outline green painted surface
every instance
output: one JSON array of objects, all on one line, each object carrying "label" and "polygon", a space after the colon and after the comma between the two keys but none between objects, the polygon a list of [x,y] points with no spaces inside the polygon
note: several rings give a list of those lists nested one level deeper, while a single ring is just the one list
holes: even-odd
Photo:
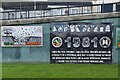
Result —
[{"label": "green painted surface", "polygon": [[[34,62],[34,61],[41,62],[45,62],[49,63],[50,61],[50,23],[47,23],[43,24],[30,24],[26,26],[39,26],[37,25],[43,26],[43,46],[41,47],[22,47],[18,48],[20,47],[14,48],[2,48],[3,52],[2,51],[3,55],[3,61],[6,62],[12,62],[21,61],[25,62],[23,61]],[[120,53],[120,50],[116,49],[115,45],[116,39],[115,41],[116,35],[115,29],[117,25],[118,28],[120,24],[119,25],[120,18],[110,18],[108,19],[101,19],[91,20],[87,20],[77,21],[80,22],[98,22],[96,23],[105,22],[112,22],[113,24],[113,56],[112,60],[113,58],[113,63],[118,63],[118,55],[119,57],[118,53]],[[26,25],[21,25],[24,26]]]},{"label": "green painted surface", "polygon": [[118,44],[119,42],[120,44],[120,27],[116,27],[116,48],[120,48]]},{"label": "green painted surface", "polygon": [[[61,79],[61,80],[64,80],[64,78],[118,78],[118,65],[117,64],[112,64],[112,65],[111,64],[78,64],[76,65],[76,64],[40,64],[39,63],[37,64],[37,63],[5,63],[5,64],[3,64],[3,78],[63,78],[63,79]],[[100,79],[89,79],[89,80],[100,80]],[[70,80],[74,80],[74,79],[70,79]],[[83,79],[79,79],[79,80],[83,80]],[[42,79],[39,79],[39,80],[42,80]],[[75,79],[75,80],[78,80],[78,79]],[[47,79],[47,80],[49,80],[49,79]],[[84,79],[84,80],[86,80],[86,79]],[[104,79],[104,80],[106,80],[106,79]],[[46,79],[43,79],[46,80]],[[55,79],[58,80],[58,79]],[[4,80],[4,79],[3,80]],[[13,79],[14,80],[14,79]],[[60,80],[60,79],[59,79]],[[88,80],[88,79],[87,80]],[[103,79],[102,80],[103,80]]]}]

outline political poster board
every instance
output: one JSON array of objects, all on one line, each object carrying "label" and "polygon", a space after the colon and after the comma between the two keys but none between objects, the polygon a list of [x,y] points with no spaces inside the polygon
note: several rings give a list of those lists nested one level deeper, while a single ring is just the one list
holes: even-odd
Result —
[{"label": "political poster board", "polygon": [[112,23],[101,23],[83,22],[54,22],[56,23],[51,23],[50,34],[50,62],[53,63],[112,63]]},{"label": "political poster board", "polygon": [[29,46],[42,46],[43,44],[43,39],[42,26],[1,26],[1,46],[4,47],[14,47]]},{"label": "political poster board", "polygon": [[116,27],[116,48],[119,49],[120,49],[120,27]]}]

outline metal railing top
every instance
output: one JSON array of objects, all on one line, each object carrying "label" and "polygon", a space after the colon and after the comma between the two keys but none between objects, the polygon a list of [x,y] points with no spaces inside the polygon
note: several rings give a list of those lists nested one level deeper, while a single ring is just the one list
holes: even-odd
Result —
[{"label": "metal railing top", "polygon": [[[41,9],[43,10],[47,10],[56,9],[69,8],[82,7],[97,6],[109,4],[120,4],[120,2],[114,2],[116,3],[111,3],[99,4],[95,4],[84,6],[85,5],[81,5],[77,6],[79,5],[74,6],[70,6],[62,7],[53,8]],[[18,10],[10,11],[1,11],[4,12],[14,12],[23,11],[19,9]],[[36,9],[32,10],[25,10],[28,11],[36,11]],[[28,6],[27,5],[27,7],[28,7]]]},{"label": "metal railing top", "polygon": [[[2,12],[3,17],[1,18],[0,19],[4,20],[17,19],[21,19],[28,18],[26,19],[30,18],[45,17],[50,17],[61,16],[68,15],[66,16],[73,15],[78,15],[82,14],[82,15],[86,14],[101,13],[116,12],[120,11],[120,2],[116,3],[112,3],[104,4],[97,4],[86,6],[74,6],[64,7],[54,8],[50,8],[39,10],[29,10],[23,11],[19,10],[13,11],[6,11],[0,12],[1,14]],[[26,13],[23,13],[24,12]],[[34,13],[31,13],[32,12]]]}]

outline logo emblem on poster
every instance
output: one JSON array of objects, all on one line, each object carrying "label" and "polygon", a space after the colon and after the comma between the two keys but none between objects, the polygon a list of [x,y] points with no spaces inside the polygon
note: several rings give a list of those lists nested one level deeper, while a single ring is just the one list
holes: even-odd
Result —
[{"label": "logo emblem on poster", "polygon": [[52,45],[57,48],[61,47],[63,42],[62,43],[62,39],[59,37],[54,37],[52,40]]},{"label": "logo emblem on poster", "polygon": [[107,48],[111,45],[111,41],[109,37],[102,37],[99,42],[101,47],[103,48]]}]

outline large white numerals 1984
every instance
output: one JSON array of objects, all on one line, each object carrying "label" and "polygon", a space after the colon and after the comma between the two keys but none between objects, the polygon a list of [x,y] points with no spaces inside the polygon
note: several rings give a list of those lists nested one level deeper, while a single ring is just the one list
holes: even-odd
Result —
[{"label": "large white numerals 1984", "polygon": [[90,47],[90,41],[89,37],[84,37],[82,40],[82,46],[85,48]]},{"label": "large white numerals 1984", "polygon": [[80,46],[80,38],[78,37],[74,37],[73,40],[73,47],[77,47],[76,48]]},{"label": "large white numerals 1984", "polygon": [[72,45],[73,47],[78,48],[80,45],[81,44],[83,45],[81,46],[85,48],[90,47],[90,40],[92,44],[93,42],[93,47],[96,48],[97,48],[98,40],[97,36],[96,38],[95,36],[91,41],[89,37],[84,37],[82,40],[82,42],[79,37],[75,37],[72,39],[71,37],[67,37],[67,40],[66,38],[65,43],[67,43],[67,47],[70,48],[71,48]]},{"label": "large white numerals 1984", "polygon": [[97,48],[98,43],[98,39],[99,38],[95,37],[90,41],[93,43],[94,48]]},{"label": "large white numerals 1984", "polygon": [[71,37],[67,37],[67,40],[66,38],[65,43],[67,43],[67,47],[70,48],[71,48]]}]

